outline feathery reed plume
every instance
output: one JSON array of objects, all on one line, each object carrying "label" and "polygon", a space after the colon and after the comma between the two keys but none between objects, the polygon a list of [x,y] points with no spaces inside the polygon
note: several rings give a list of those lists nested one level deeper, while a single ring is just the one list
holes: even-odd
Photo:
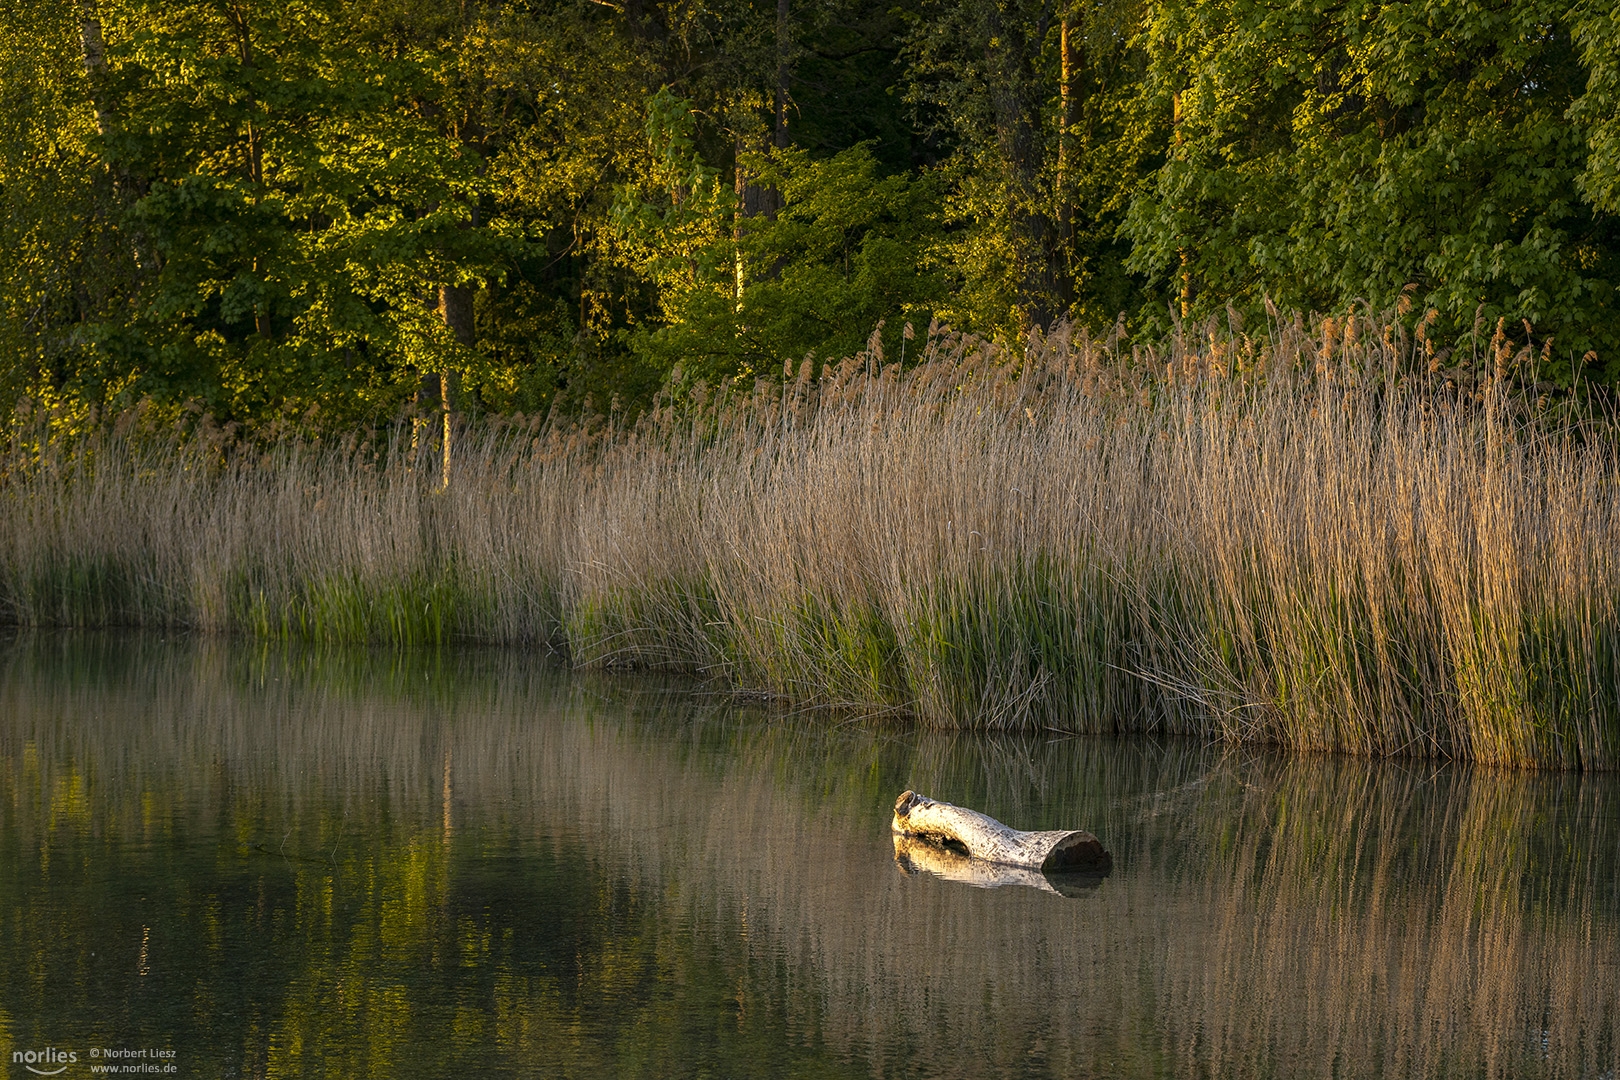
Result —
[{"label": "feathery reed plume", "polygon": [[1556,427],[1513,387],[1514,344],[1500,322],[1490,345],[1495,371],[1478,385],[1423,371],[1442,359],[1407,338],[1398,320],[1274,318],[1270,337],[1248,338],[1235,322],[1180,328],[1167,349],[1056,331],[1017,357],[947,327],[931,326],[915,367],[886,364],[876,347],[838,363],[784,362],[782,381],[688,389],[680,403],[665,395],[633,425],[596,418],[488,426],[459,433],[454,481],[441,491],[402,440],[342,447],[295,439],[221,456],[202,441],[151,440],[111,431],[70,446],[14,435],[0,486],[0,619],[23,624],[168,625],[276,636],[413,643],[459,639],[552,645],[584,665],[654,667],[700,674],[813,707],[905,714],[938,726],[1102,732],[1163,731],[1377,755],[1424,754],[1518,765],[1614,768],[1620,748],[1620,535],[1615,448],[1579,426]]}]

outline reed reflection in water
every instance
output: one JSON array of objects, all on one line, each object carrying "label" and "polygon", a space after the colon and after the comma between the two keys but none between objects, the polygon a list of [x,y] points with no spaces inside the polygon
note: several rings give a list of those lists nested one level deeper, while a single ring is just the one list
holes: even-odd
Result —
[{"label": "reed reflection in water", "polygon": [[[1615,1076],[1620,983],[1620,805],[1614,780],[1239,754],[1182,743],[977,738],[773,717],[665,683],[572,675],[513,652],[364,653],[283,652],[146,638],[38,636],[0,650],[0,1059],[29,1048],[150,1044],[174,1049],[183,1076],[512,1076]],[[980,809],[1021,829],[1087,827],[1114,852],[1114,873],[1078,888],[970,887],[952,879],[972,870],[921,852],[899,865],[888,825],[895,795],[907,788]]]}]

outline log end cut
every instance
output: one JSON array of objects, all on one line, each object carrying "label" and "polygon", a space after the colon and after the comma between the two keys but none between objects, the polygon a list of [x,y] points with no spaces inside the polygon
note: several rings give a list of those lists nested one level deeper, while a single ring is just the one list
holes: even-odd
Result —
[{"label": "log end cut", "polygon": [[1108,873],[1112,868],[1112,857],[1094,834],[1084,831],[1073,831],[1056,843],[1042,864],[1042,871],[1050,873],[1083,872],[1088,873]]}]

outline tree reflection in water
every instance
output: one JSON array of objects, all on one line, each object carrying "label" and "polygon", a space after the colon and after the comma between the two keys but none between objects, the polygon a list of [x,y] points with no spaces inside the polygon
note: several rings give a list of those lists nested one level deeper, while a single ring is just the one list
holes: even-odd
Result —
[{"label": "tree reflection in water", "polygon": [[[1620,790],[1613,779],[1237,754],[1179,743],[963,738],[884,727],[774,718],[655,681],[575,676],[514,652],[281,652],[151,638],[35,636],[0,651],[0,1057],[31,1049],[145,1046],[174,1049],[180,1076],[852,1075],[1601,1076],[1616,1070],[1615,1014],[1620,1011]],[[909,786],[1031,828],[1086,827],[1116,855],[1109,878],[1024,888],[964,888],[978,868],[896,848],[888,827],[894,796]]]}]

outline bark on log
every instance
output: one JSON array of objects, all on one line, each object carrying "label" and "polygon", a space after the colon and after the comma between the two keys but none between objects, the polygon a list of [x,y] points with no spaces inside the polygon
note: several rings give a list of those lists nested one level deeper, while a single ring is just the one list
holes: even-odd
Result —
[{"label": "bark on log", "polygon": [[892,827],[896,834],[918,837],[982,861],[1048,872],[1085,871],[1106,873],[1111,867],[1111,856],[1096,837],[1085,831],[1055,831],[1021,832],[973,810],[931,800],[908,790],[897,799]]},{"label": "bark on log", "polygon": [[1068,897],[1080,897],[1096,892],[1107,875],[1102,871],[1048,874],[1028,868],[985,862],[936,845],[921,838],[897,833],[893,837],[896,864],[902,873],[909,876],[925,874],[978,888],[997,888],[1007,886],[1023,886]]}]

